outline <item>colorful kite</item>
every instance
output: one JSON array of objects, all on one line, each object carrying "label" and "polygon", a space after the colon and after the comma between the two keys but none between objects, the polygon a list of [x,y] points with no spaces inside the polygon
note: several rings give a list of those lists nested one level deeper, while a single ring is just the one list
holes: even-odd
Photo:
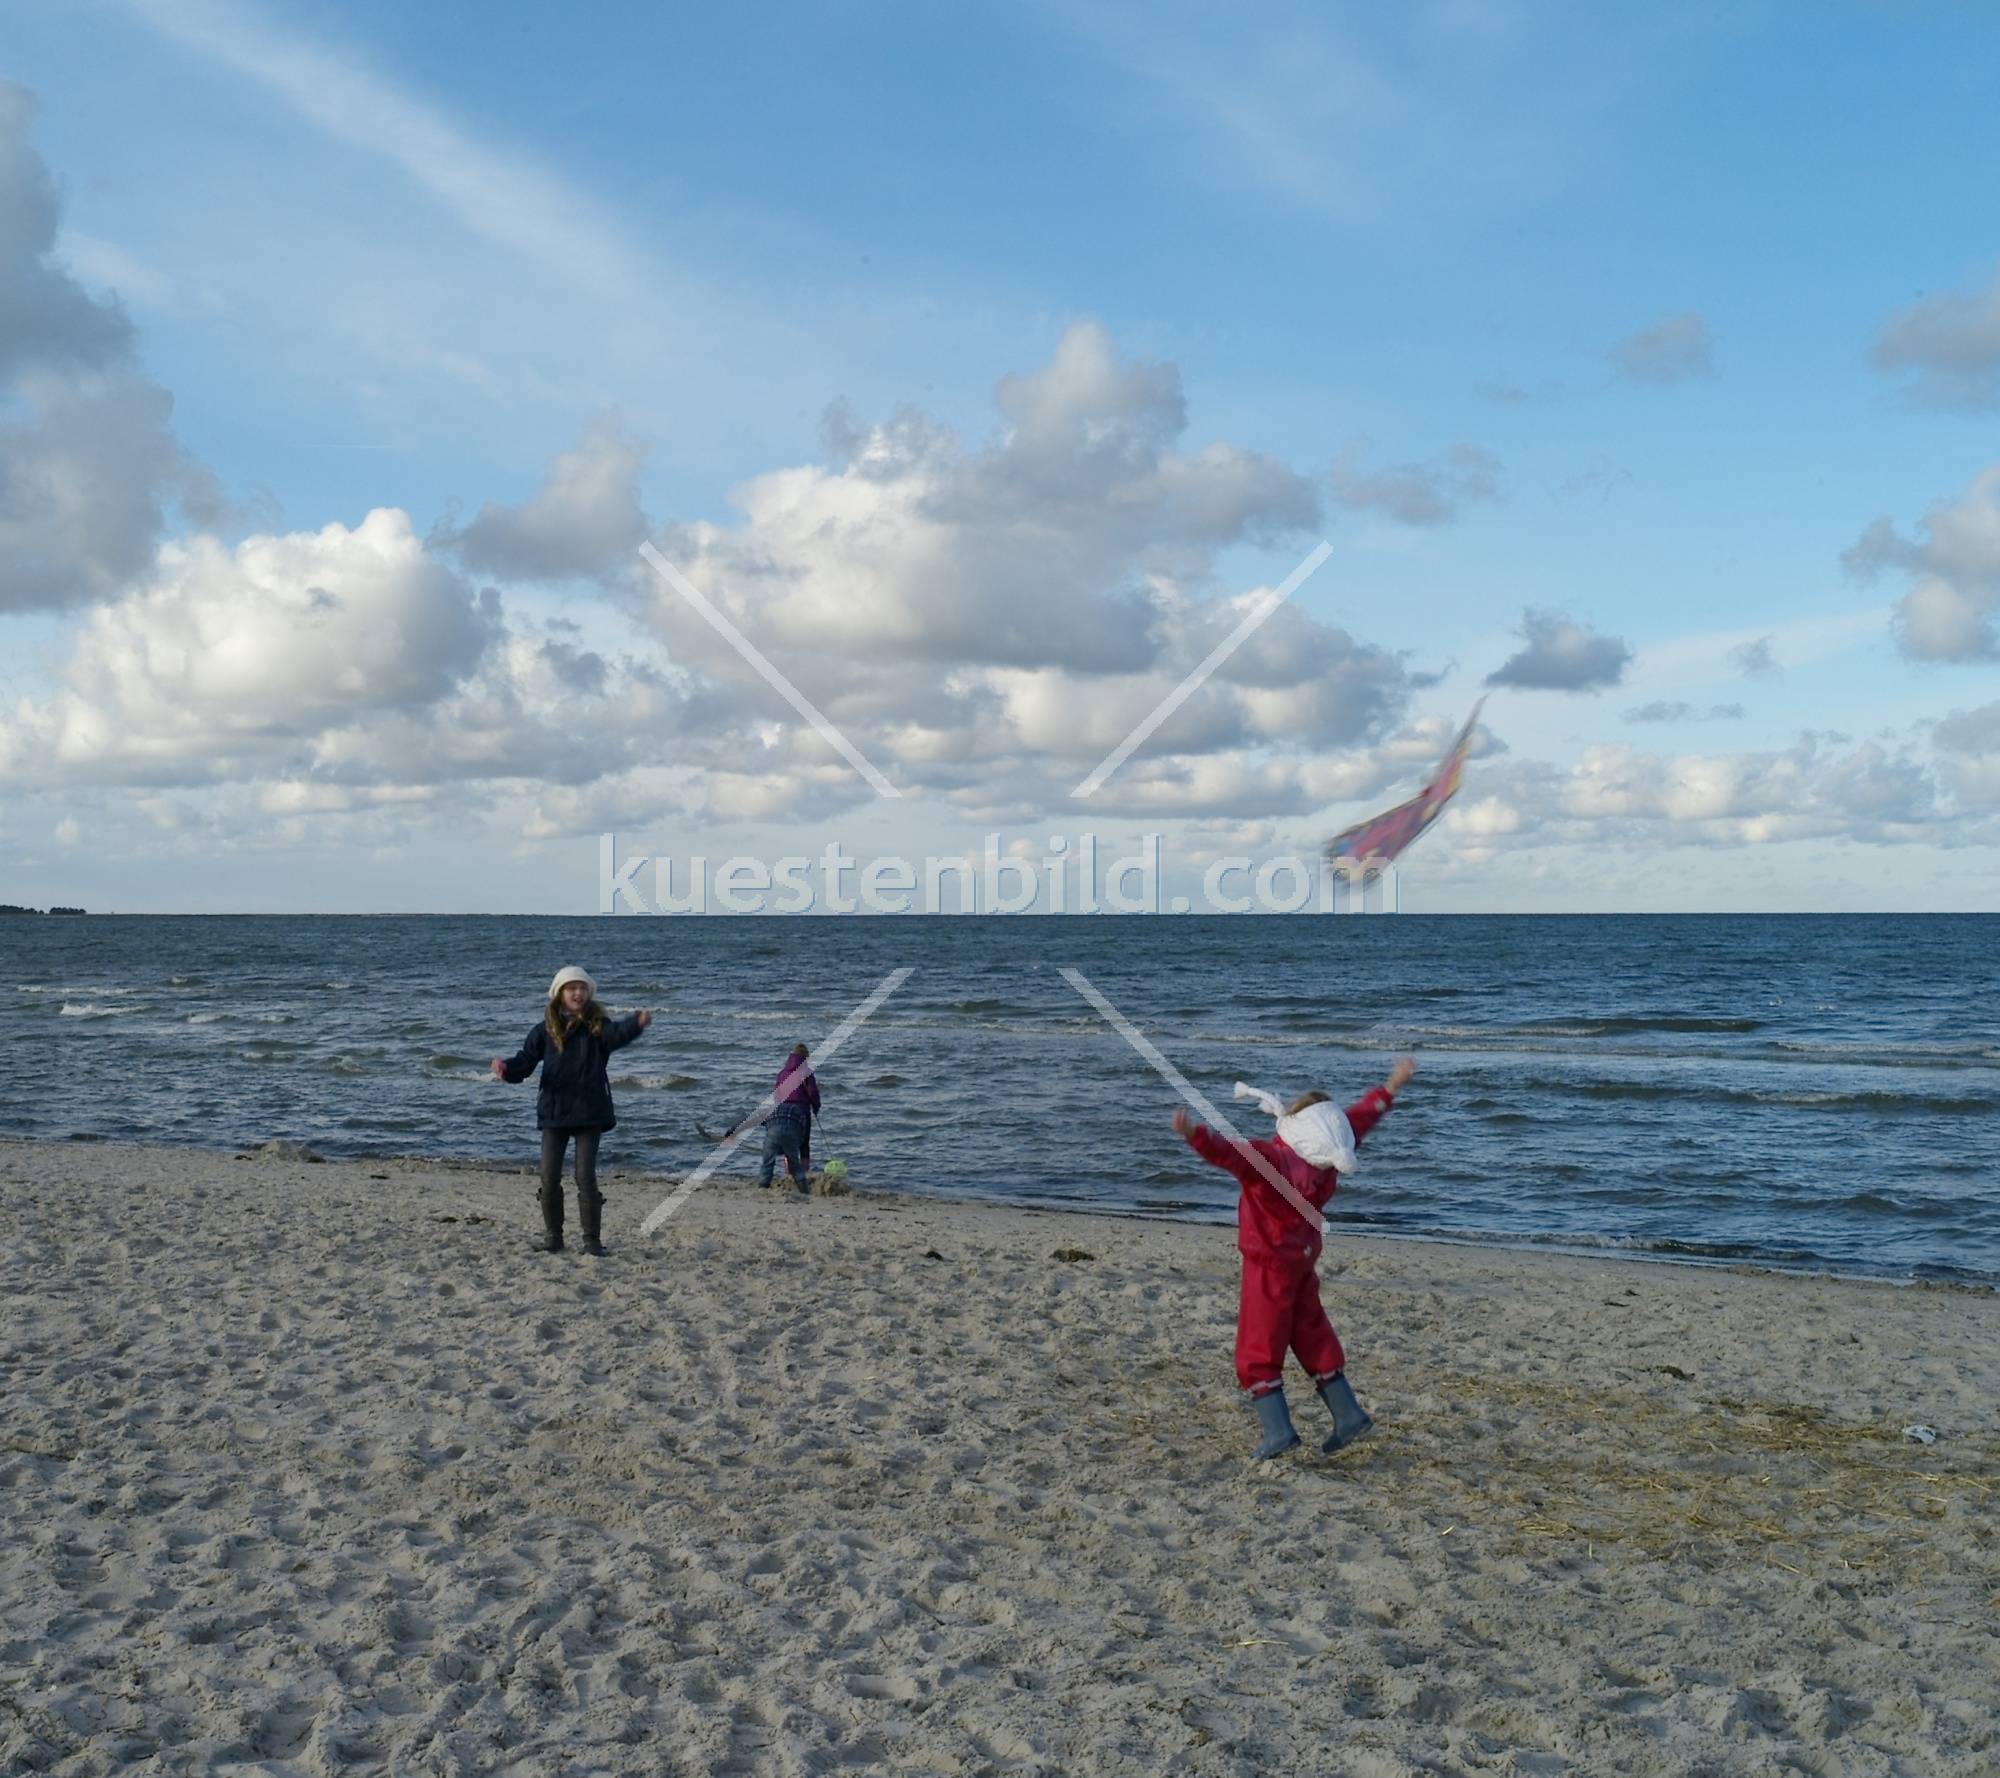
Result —
[{"label": "colorful kite", "polygon": [[1459,787],[1483,698],[1467,721],[1433,779],[1412,799],[1347,829],[1327,842],[1322,852],[1329,861],[1344,859],[1393,861],[1435,822]]}]

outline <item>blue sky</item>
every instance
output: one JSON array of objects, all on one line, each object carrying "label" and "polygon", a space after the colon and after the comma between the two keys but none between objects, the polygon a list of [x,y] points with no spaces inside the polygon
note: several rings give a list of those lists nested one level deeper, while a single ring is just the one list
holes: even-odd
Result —
[{"label": "blue sky", "polygon": [[[2000,479],[2000,232],[1991,219],[2000,18],[1969,6],[1591,7],[1457,0],[1394,9],[849,5],[718,9],[336,6],[292,0],[25,0],[0,36],[0,75],[17,85],[7,190],[54,194],[53,240],[26,199],[0,213],[12,308],[0,529],[16,564],[0,589],[0,899],[153,907],[587,909],[604,828],[662,853],[957,852],[995,829],[1032,851],[1052,832],[1158,830],[1181,865],[1297,850],[1409,789],[1483,690],[1486,727],[1457,809],[1408,860],[1404,904],[1429,909],[1991,907],[2000,820]],[[1083,812],[1065,789],[1321,536],[1334,550],[1250,658],[1224,669]],[[884,805],[636,562],[642,536],[682,567],[906,790]]]}]

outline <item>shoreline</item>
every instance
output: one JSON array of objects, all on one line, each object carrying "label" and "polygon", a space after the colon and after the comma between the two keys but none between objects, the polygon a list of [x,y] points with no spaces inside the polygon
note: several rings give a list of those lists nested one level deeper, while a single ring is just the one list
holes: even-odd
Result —
[{"label": "shoreline", "polygon": [[[1634,1265],[1750,1273],[2000,1296],[2000,1276],[1963,1268],[1903,1271],[1846,1269],[1828,1263],[1798,1263],[1750,1254],[1712,1254],[1639,1245],[1625,1237],[1524,1236],[1391,1229],[1354,1220],[1335,1209],[1329,1219],[1328,1246],[1346,1240],[1460,1247],[1476,1251],[1623,1261]],[[992,1194],[856,1187],[846,1194],[860,1201],[913,1201],[1199,1229],[1234,1228],[1234,1210],[1218,1210],[1212,1217],[1148,1212],[1144,1209],[1035,1201]],[[530,1157],[515,1163],[486,1157],[398,1152],[352,1154],[323,1153],[315,1163],[535,1177],[536,1164]],[[51,1146],[109,1150],[162,1148],[238,1158],[256,1158],[262,1150],[188,1142],[143,1143],[88,1134],[55,1139]],[[665,1198],[684,1175],[604,1164],[604,1178],[655,1189]],[[0,1133],[0,1146],[41,1147],[48,1139]],[[747,1172],[712,1175],[714,1184],[748,1184]],[[310,1140],[294,1145],[319,1152]],[[731,1164],[753,1146],[746,1141]]]},{"label": "shoreline", "polygon": [[1287,1383],[1307,1449],[1259,1466],[1229,1364],[1238,1260],[1227,1228],[891,1194],[812,1197],[725,1180],[695,1194],[650,1242],[636,1237],[651,1191],[610,1176],[604,1261],[532,1253],[538,1221],[527,1171],[253,1157],[186,1147],[0,1143],[0,1356],[10,1381],[0,1523],[0,1762],[81,1778],[124,1760],[166,1776],[245,1766],[270,1775],[883,1770],[1245,1774],[1322,1764],[1379,1778],[1512,1770],[1653,1778],[1802,1769],[1975,1778],[2000,1758],[1999,1584],[1990,1513],[2000,1467],[2000,1303],[1991,1294],[1384,1239],[1335,1245],[1322,1286],[1376,1434],[1332,1459],[1316,1452],[1323,1415],[1295,1369]]}]

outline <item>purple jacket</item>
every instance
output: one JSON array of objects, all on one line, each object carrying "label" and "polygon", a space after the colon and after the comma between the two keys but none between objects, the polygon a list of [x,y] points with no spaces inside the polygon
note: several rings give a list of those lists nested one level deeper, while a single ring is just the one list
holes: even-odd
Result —
[{"label": "purple jacket", "polygon": [[773,1116],[784,1114],[789,1110],[792,1115],[808,1118],[819,1111],[821,1101],[816,1079],[808,1062],[788,1056],[774,1085],[775,1106]]}]

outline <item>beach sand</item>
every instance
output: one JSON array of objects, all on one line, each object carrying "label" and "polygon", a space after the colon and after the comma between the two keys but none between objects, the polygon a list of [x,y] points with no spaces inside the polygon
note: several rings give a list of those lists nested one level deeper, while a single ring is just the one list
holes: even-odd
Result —
[{"label": "beach sand", "polygon": [[1375,1437],[1322,1459],[1323,1409],[1294,1374],[1290,1395],[1308,1450],[1260,1467],[1229,1366],[1236,1270],[1231,1231],[921,1200],[708,1187],[647,1241],[636,1228],[665,1186],[607,1172],[609,1260],[541,1255],[528,1175],[412,1162],[320,1165],[183,1150],[0,1144],[0,1364],[7,1408],[0,1443],[0,1771],[65,1773],[1221,1773],[1990,1774],[2000,1769],[2000,1575],[1993,1543],[2000,1302],[1993,1294],[1339,1238],[1321,1273]]}]

